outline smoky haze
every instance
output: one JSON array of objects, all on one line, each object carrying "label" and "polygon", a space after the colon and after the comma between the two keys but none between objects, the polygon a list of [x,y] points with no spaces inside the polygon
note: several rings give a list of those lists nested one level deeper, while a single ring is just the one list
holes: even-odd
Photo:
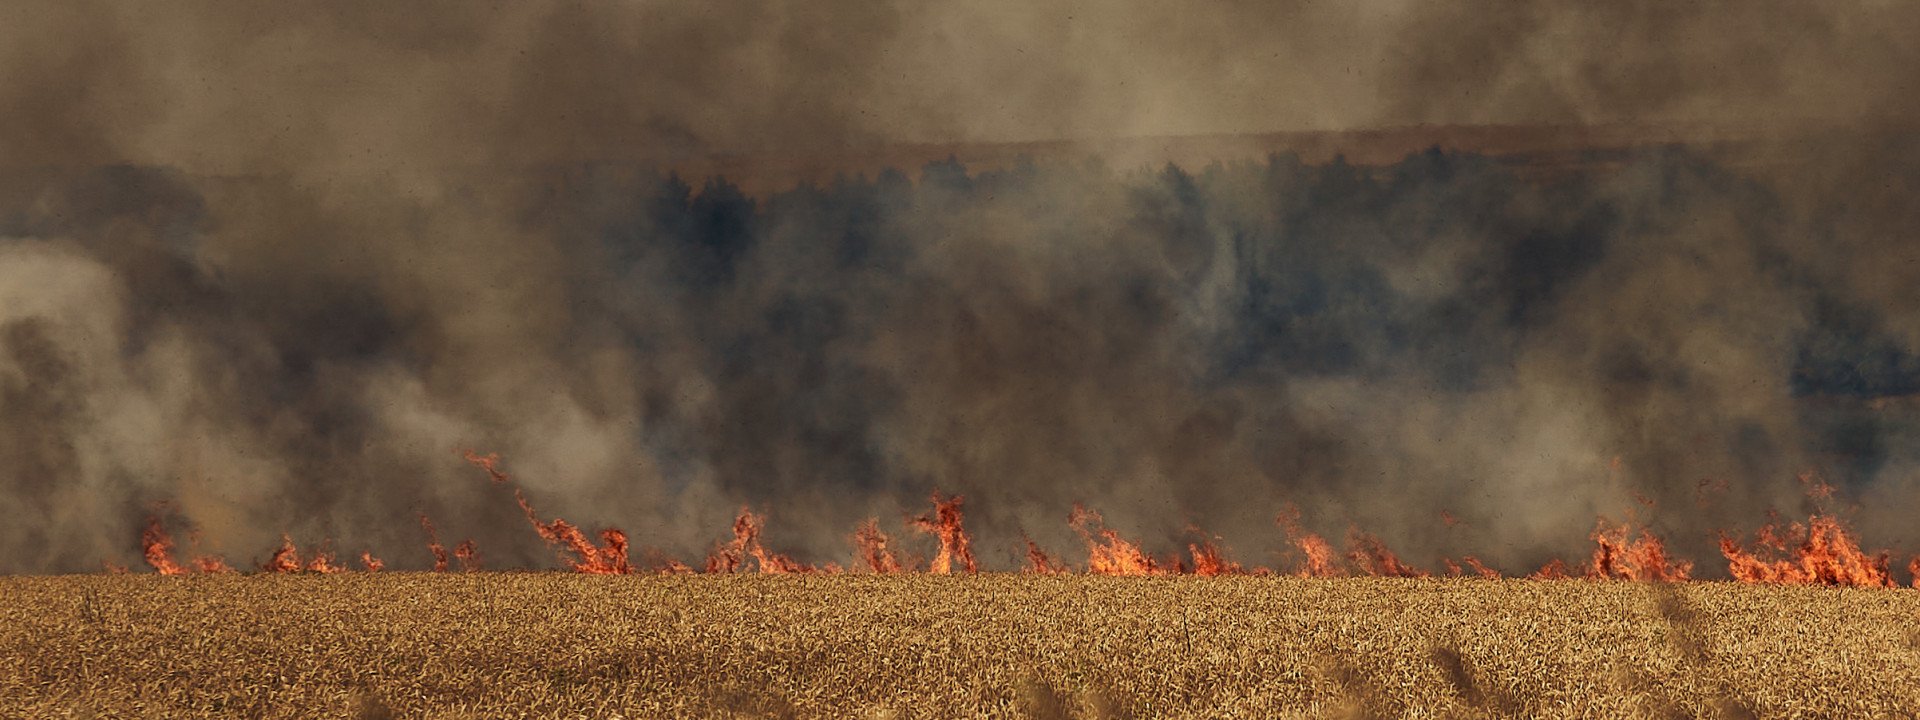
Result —
[{"label": "smoky haze", "polygon": [[[847,561],[846,536],[868,515],[896,534],[935,489],[962,494],[984,564],[1011,569],[1022,533],[1077,560],[1067,511],[1082,502],[1155,551],[1174,550],[1192,525],[1223,536],[1240,561],[1272,565],[1285,543],[1273,517],[1291,502],[1318,532],[1368,529],[1419,563],[1471,553],[1514,573],[1582,552],[1597,514],[1649,523],[1684,554],[1714,568],[1713,534],[1804,510],[1795,476],[1813,470],[1840,486],[1870,544],[1920,549],[1899,508],[1912,507],[1920,382],[1920,251],[1911,243],[1920,154],[1914,128],[1915,11],[1900,3],[1764,10],[1730,4],[1351,4],[1343,6],[991,3],[426,3],[333,3],[303,10],[238,3],[9,3],[0,15],[0,490],[14,521],[0,525],[0,572],[68,572],[136,562],[142,519],[156,511],[238,565],[262,559],[281,534],[417,569],[429,563],[415,515],[431,515],[446,542],[472,536],[490,568],[553,565],[505,490],[459,459],[459,449],[496,450],[542,514],[627,529],[639,544],[692,560],[722,536],[741,504],[768,511],[768,543],[808,561]],[[920,157],[904,168],[758,192],[678,167],[758,168],[906,143],[984,143],[1465,124],[1596,126],[1611,122],[1689,128],[1702,142],[1529,159],[1444,147],[1380,166],[1223,150],[1220,164],[1117,166],[1075,152],[987,169]]]}]

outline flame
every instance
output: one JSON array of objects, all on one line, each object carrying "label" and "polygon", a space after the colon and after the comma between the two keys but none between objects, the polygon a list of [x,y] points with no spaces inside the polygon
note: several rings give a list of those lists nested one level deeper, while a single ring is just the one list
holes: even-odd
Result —
[{"label": "flame", "polygon": [[146,562],[161,575],[182,575],[187,573],[186,569],[174,561],[170,553],[175,543],[165,531],[158,516],[148,518],[146,527],[142,533],[142,543]]},{"label": "flame", "polygon": [[[1485,579],[1500,579],[1502,576],[1500,572],[1485,565],[1474,556],[1469,555],[1462,557],[1460,562],[1463,563],[1479,577]],[[1464,575],[1461,565],[1448,558],[1443,558],[1442,562],[1446,566],[1449,576],[1460,577]]]},{"label": "flame", "polygon": [[[577,572],[595,574],[628,574],[632,572],[628,557],[628,541],[624,532],[616,528],[608,528],[601,531],[601,544],[596,544],[577,527],[560,518],[542,523],[537,512],[518,487],[513,487],[514,497],[529,522],[540,536],[550,544],[572,553],[577,558],[566,561]],[[510,484],[510,477],[499,468],[500,460],[496,453],[482,456],[468,449],[462,453],[468,462],[486,471],[492,481],[498,484]]]},{"label": "flame", "polygon": [[[763,517],[752,512],[749,508],[743,507],[733,525],[733,540],[717,547],[707,559],[706,568],[708,573],[732,573],[741,569],[747,556],[753,557],[757,563],[758,571],[765,574],[811,573],[819,570],[794,561],[786,556],[767,551],[759,541],[763,521]],[[838,568],[833,566],[823,569],[828,572],[837,572]]]},{"label": "flame", "polygon": [[1556,558],[1534,573],[1527,575],[1528,579],[1541,580],[1553,580],[1566,579],[1570,577],[1565,561]]},{"label": "flame", "polygon": [[495,484],[506,484],[509,480],[509,476],[499,468],[501,460],[497,453],[489,453],[483,456],[470,449],[462,451],[463,457],[470,463],[485,470]]},{"label": "flame", "polygon": [[475,541],[471,539],[465,539],[454,549],[454,556],[459,560],[462,572],[472,572],[481,569],[480,561]]},{"label": "flame", "polygon": [[705,571],[711,574],[736,572],[743,564],[747,545],[755,543],[758,532],[758,520],[749,509],[743,507],[733,526],[733,538],[730,542],[720,545],[707,557]]},{"label": "flame", "polygon": [[1026,555],[1028,563],[1023,570],[1030,573],[1045,574],[1060,574],[1070,572],[1066,565],[1055,560],[1029,538],[1024,538],[1027,550]]},{"label": "flame", "polygon": [[419,520],[421,525],[428,537],[428,547],[435,560],[433,572],[446,572],[448,568],[448,554],[445,548],[440,542],[435,528],[428,516],[420,513]]},{"label": "flame", "polygon": [[[757,562],[760,572],[764,574],[790,574],[810,572],[814,569],[799,563],[784,555],[771,552],[764,548],[759,539],[762,518],[743,511],[742,518],[749,519],[753,528],[752,541],[746,548]],[[736,529],[740,526],[736,521]]]},{"label": "flame", "polygon": [[1817,502],[1831,499],[1835,492],[1834,487],[1827,483],[1816,474],[1811,472],[1801,474],[1796,478],[1803,487],[1804,491],[1809,498]]},{"label": "flame", "polygon": [[1094,574],[1117,575],[1149,575],[1162,574],[1166,572],[1155,560],[1140,550],[1138,546],[1121,538],[1117,532],[1104,527],[1103,518],[1096,512],[1075,504],[1069,518],[1069,523],[1086,541],[1089,553],[1088,572]]},{"label": "flame", "polygon": [[1356,528],[1350,528],[1348,538],[1348,558],[1364,575],[1386,577],[1426,577],[1430,574],[1424,570],[1405,564],[1377,537],[1361,532]]},{"label": "flame", "polygon": [[149,516],[146,526],[142,532],[142,547],[145,561],[161,575],[182,575],[194,570],[203,573],[228,573],[234,570],[221,558],[214,555],[196,555],[188,567],[175,561],[172,556],[174,542],[165,529],[159,516]]},{"label": "flame", "polygon": [[275,573],[298,573],[303,568],[296,547],[288,535],[282,534],[282,546],[274,552],[268,562],[261,567],[263,571]]},{"label": "flame", "polygon": [[660,566],[660,572],[664,574],[692,574],[696,571],[691,567],[677,560],[668,560]]},{"label": "flame", "polygon": [[309,559],[305,566],[307,572],[323,574],[333,574],[347,571],[345,567],[334,562],[334,554],[324,549],[315,552],[313,556]]},{"label": "flame", "polygon": [[903,566],[889,547],[890,539],[879,527],[877,519],[868,519],[857,528],[852,538],[859,552],[858,557],[870,572],[882,574],[890,574],[903,572]]},{"label": "flame", "polygon": [[1225,559],[1215,539],[1208,539],[1196,544],[1190,543],[1188,548],[1193,560],[1191,572],[1196,575],[1207,577],[1236,574],[1240,574],[1244,572],[1240,565]]},{"label": "flame", "polygon": [[[1673,558],[1667,553],[1663,539],[1642,527],[1636,540],[1629,523],[1615,525],[1601,517],[1590,537],[1595,542],[1595,549],[1588,563],[1572,568],[1564,560],[1555,559],[1527,577],[1531,579],[1557,580],[1578,577],[1595,580],[1664,581],[1669,582],[1690,580],[1693,562]],[[1484,573],[1485,567],[1477,566]]]},{"label": "flame", "polygon": [[658,572],[664,574],[694,574],[696,570],[684,563],[663,553],[659,549],[649,548],[644,551],[648,566]]},{"label": "flame", "polygon": [[216,556],[198,556],[194,561],[196,569],[200,572],[206,574],[218,574],[233,573],[237,571],[221,558]]},{"label": "flame", "polygon": [[[1718,543],[1735,579],[1744,582],[1893,587],[1890,551],[1867,552],[1840,518],[1823,512],[1813,512],[1805,523],[1784,524],[1770,511],[1771,521],[1755,531],[1750,548],[1723,533]],[[1228,558],[1219,541],[1190,526],[1187,531],[1200,536],[1185,545],[1190,561],[1174,553],[1160,560],[1106,526],[1100,513],[1075,504],[1067,522],[1088,546],[1087,573],[1119,575],[1193,575],[1270,574],[1266,568],[1245,568]],[[931,513],[906,519],[909,527],[938,539],[938,554],[922,570],[918,556],[901,554],[875,518],[866,519],[849,537],[858,569],[877,574],[978,572],[971,540],[963,525],[962,497],[933,493]],[[1595,545],[1589,560],[1574,566],[1558,558],[1526,577],[1538,579],[1582,578],[1639,581],[1686,581],[1692,578],[1693,563],[1670,556],[1663,539],[1635,523],[1615,523],[1600,517],[1590,537]],[[1351,573],[1390,577],[1426,577],[1429,573],[1402,560],[1378,537],[1350,527],[1344,554],[1322,537],[1304,529],[1298,508],[1290,503],[1276,519],[1302,560],[1294,574],[1304,577],[1336,577]],[[558,549],[567,565],[577,573],[632,574],[627,534],[616,528],[601,530],[595,539],[562,518],[543,521],[521,488],[513,485],[497,454],[461,453],[466,461],[485,471],[492,482],[512,487],[515,501],[541,538]],[[742,572],[751,557],[757,573],[842,573],[840,565],[811,566],[769,550],[763,542],[764,517],[744,506],[733,523],[731,539],[716,546],[703,565],[706,573]],[[218,556],[200,555],[185,563],[175,560],[176,545],[158,514],[148,517],[140,537],[142,557],[158,574],[229,573],[235,570]],[[347,571],[325,544],[304,560],[290,535],[282,534],[281,543],[261,569],[273,573],[334,573]],[[465,572],[481,568],[476,545],[470,538],[448,552],[428,515],[418,515],[437,572],[446,572],[453,557]],[[1448,576],[1496,579],[1503,575],[1471,555],[1440,559]],[[1025,572],[1063,573],[1071,570],[1023,534],[1026,551]],[[1820,505],[1834,497],[1835,489],[1811,473],[1798,477],[1809,498]],[[694,573],[693,567],[649,549],[647,566],[661,573]],[[368,551],[359,553],[360,567],[369,573],[383,570],[385,563]],[[1920,589],[1920,555],[1905,566]],[[1438,518],[1449,528],[1462,524],[1451,512],[1442,510]],[[1701,481],[1702,488],[1723,486],[1725,481]],[[1653,501],[1635,493],[1637,503],[1651,507]],[[107,562],[108,572],[125,572],[125,568]]]},{"label": "flame", "polygon": [[1892,587],[1894,583],[1889,569],[1890,552],[1865,552],[1842,522],[1833,516],[1813,514],[1806,524],[1792,523],[1784,536],[1770,523],[1757,532],[1753,551],[1743,548],[1738,541],[1723,535],[1719,541],[1721,552],[1729,560],[1729,571],[1737,581],[1750,583],[1808,584],[1873,587]]},{"label": "flame", "polygon": [[1663,540],[1642,527],[1637,540],[1630,540],[1630,529],[1627,524],[1611,525],[1604,519],[1599,520],[1591,536],[1596,546],[1591,562],[1584,572],[1589,579],[1607,579],[1669,581],[1684,581],[1690,578],[1692,562],[1672,559],[1666,552]]},{"label": "flame", "polygon": [[[1805,524],[1793,521],[1783,535],[1780,531],[1778,515],[1769,512],[1770,521],[1755,533],[1753,550],[1744,549],[1738,541],[1723,534],[1719,539],[1721,553],[1729,560],[1729,572],[1737,581],[1751,583],[1812,584],[1867,587],[1892,587],[1891,553],[1884,550],[1871,553],[1864,550],[1839,517],[1815,511]],[[1810,471],[1797,478],[1808,498],[1817,506],[1825,506],[1836,490]],[[1908,569],[1920,570],[1919,558]]]},{"label": "flame", "polygon": [[1337,556],[1332,545],[1321,537],[1305,530],[1299,523],[1300,513],[1298,507],[1289,503],[1275,521],[1283,527],[1289,543],[1294,546],[1303,557],[1303,563],[1295,575],[1302,577],[1336,577],[1346,574],[1337,564]]},{"label": "flame", "polygon": [[940,542],[940,548],[929,569],[933,574],[948,574],[954,570],[956,563],[959,570],[969,573],[977,573],[977,565],[971,550],[971,542],[962,525],[963,515],[961,508],[963,499],[960,495],[943,499],[940,493],[936,492],[931,496],[936,508],[931,515],[910,519],[911,525],[921,531],[937,536]]}]

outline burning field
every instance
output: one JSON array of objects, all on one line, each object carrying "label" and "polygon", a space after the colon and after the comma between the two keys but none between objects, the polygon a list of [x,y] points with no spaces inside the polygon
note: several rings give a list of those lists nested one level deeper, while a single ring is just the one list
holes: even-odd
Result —
[{"label": "burning field", "polygon": [[1359,716],[1889,716],[1920,707],[1913,632],[1920,578],[1920,74],[1920,4],[1580,2],[1165,3],[741,1],[330,2],[316,8],[205,0],[0,2],[0,717]]},{"label": "burning field", "polygon": [[[429,519],[420,520],[432,572],[389,572],[369,553],[351,571],[324,549],[303,555],[289,538],[246,573],[216,555],[182,559],[158,517],[140,535],[149,573],[0,580],[0,712],[21,717],[1071,717],[1704,717],[1897,716],[1920,704],[1920,593],[1893,588],[1891,553],[1863,551],[1844,522],[1832,514],[1759,530],[1751,548],[1732,536],[1720,540],[1731,582],[1689,581],[1696,563],[1671,556],[1657,535],[1601,520],[1590,557],[1555,561],[1523,578],[1512,578],[1468,555],[1433,573],[1402,560],[1377,537],[1351,529],[1342,547],[1302,528],[1297,508],[1275,517],[1288,567],[1245,566],[1204,534],[1179,552],[1151,555],[1081,507],[1066,519],[1081,541],[1069,561],[1026,539],[1023,568],[983,573],[965,523],[964,498],[935,495],[928,513],[900,519],[918,537],[898,542],[870,518],[850,532],[848,562],[807,565],[767,549],[765,516],[745,509],[703,562],[689,564],[654,551],[636,563],[623,530],[586,531],[560,518],[543,519],[494,454],[465,457],[511,497],[567,572],[480,572],[471,540],[449,552]],[[1826,501],[1833,489],[1809,478],[1808,497]]]}]

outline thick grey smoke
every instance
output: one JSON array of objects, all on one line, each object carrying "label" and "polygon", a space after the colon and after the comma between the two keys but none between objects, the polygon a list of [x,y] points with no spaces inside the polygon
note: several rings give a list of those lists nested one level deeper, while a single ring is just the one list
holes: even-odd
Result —
[{"label": "thick grey smoke", "polygon": [[[1009,568],[1021,533],[1075,557],[1065,513],[1081,501],[1156,550],[1173,549],[1190,523],[1225,537],[1242,560],[1270,565],[1283,543],[1272,517],[1290,502],[1330,536],[1354,522],[1420,561],[1470,552],[1517,572],[1580,550],[1597,514],[1638,517],[1710,567],[1712,530],[1750,528],[1771,508],[1800,511],[1795,474],[1816,469],[1870,506],[1858,519],[1876,544],[1920,543],[1896,511],[1919,493],[1907,396],[1920,389],[1920,317],[1911,234],[1920,161],[1908,91],[1915,53],[1893,8],[1823,13],[1568,6],[1437,15],[1423,5],[1279,10],[1264,2],[1098,15],[1021,3],[518,3],[507,9],[343,3],[302,11],[224,4],[79,3],[13,4],[0,15],[0,495],[14,512],[0,528],[0,572],[78,571],[138,562],[134,538],[154,507],[238,564],[263,557],[282,533],[418,568],[428,562],[415,514],[431,514],[447,541],[473,536],[493,567],[550,564],[505,491],[458,459],[461,448],[499,451],[542,513],[628,529],[637,543],[691,559],[720,537],[742,503],[769,510],[769,543],[813,561],[846,560],[844,538],[861,518],[921,511],[932,489],[963,493],[985,563]],[[1655,123],[1715,142],[1522,158],[1436,150],[1377,167],[1252,155],[1226,141],[1221,165],[1111,169],[1072,152],[984,171],[912,156],[898,145],[1365,127],[1421,123]],[[902,172],[830,178],[878,159],[911,164]],[[765,178],[820,177],[797,190]]]}]

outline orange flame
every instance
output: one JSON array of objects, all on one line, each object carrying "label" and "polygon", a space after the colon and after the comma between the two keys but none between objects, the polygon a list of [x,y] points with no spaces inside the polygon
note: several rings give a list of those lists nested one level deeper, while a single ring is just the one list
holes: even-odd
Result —
[{"label": "orange flame", "polygon": [[1684,581],[1690,578],[1693,563],[1668,557],[1663,540],[1642,527],[1637,540],[1630,539],[1630,529],[1627,524],[1611,525],[1603,518],[1599,521],[1591,537],[1597,546],[1584,575],[1590,579],[1613,579],[1643,581]]},{"label": "orange flame", "polygon": [[760,572],[764,574],[790,574],[810,572],[814,569],[799,563],[784,555],[768,551],[759,540],[763,517],[753,515],[743,509],[742,515],[736,522],[736,533],[740,525],[739,520],[747,520],[752,529],[749,543],[745,546],[757,563]]},{"label": "orange flame", "polygon": [[1040,574],[1060,574],[1070,572],[1069,568],[1065,564],[1055,560],[1023,533],[1023,540],[1026,546],[1026,554],[1027,562],[1023,569],[1024,572]]},{"label": "orange flame", "polygon": [[476,543],[471,539],[465,539],[454,549],[454,556],[459,560],[462,572],[472,572],[482,569]]},{"label": "orange flame", "polygon": [[[755,559],[759,572],[766,574],[783,574],[816,572],[815,568],[794,561],[786,556],[766,551],[759,539],[764,518],[743,507],[733,524],[733,540],[720,546],[707,558],[706,567],[708,573],[732,573],[742,568],[745,558],[749,555]],[[830,566],[827,570],[834,571],[838,569]]]},{"label": "orange flame", "polygon": [[296,547],[288,535],[283,534],[281,547],[274,552],[268,562],[261,567],[263,571],[275,573],[298,573],[303,567]]},{"label": "orange flame", "polygon": [[1553,580],[1566,579],[1570,577],[1565,561],[1556,558],[1534,573],[1527,575],[1528,579],[1541,580]]},{"label": "orange flame", "polygon": [[[149,516],[146,526],[142,532],[142,548],[145,561],[161,575],[182,575],[190,572],[189,567],[176,562],[172,556],[174,542],[167,532],[158,516]],[[233,571],[222,558],[214,555],[196,555],[190,567],[202,573],[224,573]]]},{"label": "orange flame", "polygon": [[155,516],[148,519],[146,528],[142,531],[142,542],[145,560],[159,575],[182,575],[187,573],[186,569],[174,561],[171,555],[174,542],[164,529],[159,518]]},{"label": "orange flame", "polygon": [[696,572],[694,568],[676,559],[668,558],[664,558],[654,564],[660,573],[677,575],[692,574]]},{"label": "orange flame", "polygon": [[321,550],[316,551],[308,561],[305,566],[306,571],[321,574],[331,574],[345,572],[347,568],[334,562],[334,554],[323,547]]},{"label": "orange flame", "polygon": [[1404,563],[1378,538],[1353,528],[1349,530],[1347,557],[1364,575],[1383,577],[1428,577],[1428,572]]},{"label": "orange flame", "polygon": [[420,523],[428,537],[428,547],[435,560],[433,572],[446,572],[448,568],[448,554],[444,546],[440,542],[435,527],[426,514],[419,514]]},{"label": "orange flame", "polygon": [[1807,496],[1816,502],[1830,499],[1834,496],[1835,489],[1813,472],[1801,473],[1797,478]]},{"label": "orange flame", "polygon": [[1069,523],[1086,541],[1089,554],[1088,573],[1111,575],[1152,575],[1166,573],[1155,560],[1140,550],[1138,546],[1121,538],[1117,532],[1104,527],[1103,518],[1096,512],[1075,504],[1069,518]]},{"label": "orange flame", "polygon": [[888,574],[903,572],[903,566],[889,547],[890,539],[879,527],[877,519],[868,519],[857,528],[852,538],[859,552],[859,559],[863,561],[867,569],[873,573]]},{"label": "orange flame", "polygon": [[[1736,580],[1748,582],[1893,587],[1890,552],[1867,552],[1839,517],[1816,511],[1806,521],[1783,526],[1777,516],[1754,533],[1751,549],[1722,534],[1719,545]],[[1204,576],[1271,573],[1263,568],[1245,568],[1227,558],[1217,538],[1203,536],[1185,545],[1190,561],[1174,553],[1160,560],[1108,527],[1098,513],[1076,504],[1067,521],[1088,545],[1088,573],[1123,575],[1194,574]],[[1636,530],[1631,519],[1617,525],[1601,517],[1590,536],[1595,547],[1588,561],[1575,565],[1556,559],[1527,577],[1542,579],[1578,577],[1638,581],[1684,581],[1692,578],[1693,563],[1670,556],[1663,540],[1643,527]],[[1378,537],[1350,527],[1344,554],[1320,536],[1303,529],[1298,508],[1289,504],[1276,520],[1303,561],[1294,573],[1304,577],[1336,577],[1350,573],[1394,577],[1424,577],[1430,573],[1403,561]],[[617,528],[601,530],[595,539],[562,518],[544,522],[522,491],[513,486],[513,497],[535,530],[577,573],[630,574],[628,536]],[[717,545],[704,564],[706,573],[742,572],[751,556],[759,573],[841,573],[840,565],[811,566],[769,550],[763,542],[764,517],[743,507],[733,524],[731,541]],[[939,551],[923,571],[939,574],[979,571],[963,521],[962,498],[935,493],[931,513],[906,519],[909,527],[937,538]],[[140,537],[142,557],[159,575],[234,572],[219,556],[198,556],[186,564],[175,559],[176,546],[159,515],[149,516]],[[922,558],[900,553],[876,519],[867,519],[850,535],[858,568],[881,575],[919,570]],[[332,573],[346,571],[324,543],[304,561],[290,535],[283,534],[281,543],[261,570],[279,573]],[[439,573],[456,557],[465,572],[480,569],[478,550],[470,538],[448,552],[428,516],[418,515]],[[1027,573],[1063,573],[1071,570],[1024,536]],[[1471,555],[1440,560],[1449,576],[1503,577]],[[498,455],[463,451],[464,460],[484,470],[492,482],[512,486]],[[1816,504],[1832,499],[1835,488],[1809,473],[1798,478]],[[649,550],[648,567],[666,573],[693,573],[693,567]],[[359,565],[368,572],[382,571],[384,563],[370,552],[361,552]],[[1920,589],[1920,555],[1906,565]],[[1440,521],[1450,528],[1462,524],[1450,511],[1440,511]],[[1719,490],[1726,483],[1701,481],[1702,489]],[[1651,507],[1651,499],[1635,494],[1636,502]],[[123,572],[123,568],[107,563],[108,571]]]},{"label": "orange flame", "polygon": [[759,530],[758,519],[749,509],[743,507],[732,526],[733,538],[730,542],[719,545],[708,557],[705,564],[705,572],[710,573],[734,573],[743,565],[747,546],[756,543]]},{"label": "orange flame", "polygon": [[1294,574],[1300,577],[1336,577],[1346,574],[1337,564],[1337,556],[1331,544],[1316,534],[1307,531],[1299,524],[1300,512],[1297,506],[1288,504],[1276,520],[1284,529],[1289,541],[1303,557],[1301,568]]},{"label": "orange flame", "polygon": [[219,556],[203,556],[195,557],[194,563],[199,572],[207,574],[221,574],[237,572]]},{"label": "orange flame", "polygon": [[[1808,584],[1869,587],[1892,587],[1894,583],[1890,569],[1891,553],[1884,550],[1872,553],[1866,552],[1838,517],[1815,512],[1806,523],[1792,522],[1784,535],[1779,531],[1777,515],[1769,513],[1774,519],[1755,533],[1755,550],[1746,550],[1735,540],[1722,534],[1719,541],[1721,552],[1729,560],[1729,570],[1736,580],[1749,583]],[[1809,471],[1797,478],[1808,498],[1822,507],[1836,494],[1833,487]],[[1909,568],[1920,568],[1920,561]]]},{"label": "orange flame", "polygon": [[494,483],[504,484],[509,481],[509,476],[503,471],[499,469],[500,459],[497,453],[492,453],[482,456],[470,449],[462,451],[463,457],[470,463],[486,471]]},{"label": "orange flame", "polygon": [[[1480,578],[1487,579],[1498,579],[1502,577],[1500,572],[1485,565],[1475,557],[1470,555],[1462,557],[1461,561]],[[1461,565],[1448,558],[1443,558],[1442,562],[1446,566],[1449,576],[1458,577],[1465,575]]]},{"label": "orange flame", "polygon": [[971,541],[963,527],[962,496],[956,496],[943,499],[940,493],[936,492],[931,496],[936,508],[931,515],[910,519],[911,525],[920,531],[937,536],[940,542],[940,548],[930,567],[930,572],[937,574],[950,574],[957,564],[959,570],[968,573],[977,573],[977,565],[971,550]]},{"label": "orange flame", "polygon": [[1187,546],[1194,562],[1191,569],[1193,574],[1205,577],[1238,574],[1245,572],[1239,564],[1226,560],[1215,539],[1208,539],[1196,544],[1191,543]]},{"label": "orange flame", "polygon": [[[628,542],[624,532],[616,528],[608,528],[601,531],[601,544],[596,544],[577,527],[562,519],[556,518],[549,522],[542,522],[538,514],[519,488],[514,487],[514,498],[537,533],[550,544],[570,552],[577,558],[566,561],[577,572],[595,574],[628,574],[632,572],[628,557]],[[493,482],[507,485],[511,478],[499,468],[500,459],[496,454],[480,455],[469,449],[462,454],[468,462],[485,470]]]},{"label": "orange flame", "polygon": [[[1745,550],[1735,539],[1722,536],[1719,542],[1722,553],[1729,561],[1729,570],[1736,580],[1748,583],[1806,584],[1873,587],[1891,587],[1894,583],[1889,569],[1890,552],[1865,552],[1839,519],[1815,513],[1806,524],[1792,523],[1785,536],[1780,535],[1773,524],[1765,525],[1756,534],[1754,551]],[[1789,538],[1800,538],[1789,553]]]}]

